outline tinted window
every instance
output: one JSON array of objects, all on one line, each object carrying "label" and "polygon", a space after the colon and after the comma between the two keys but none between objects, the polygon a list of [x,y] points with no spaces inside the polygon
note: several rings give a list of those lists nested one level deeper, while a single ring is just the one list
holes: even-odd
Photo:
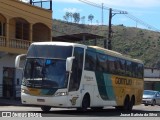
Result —
[{"label": "tinted window", "polygon": [[120,70],[119,71],[120,75],[125,75],[126,67],[126,63],[124,59],[120,59],[118,60],[119,62]]},{"label": "tinted window", "polygon": [[97,71],[106,72],[107,72],[107,56],[103,54],[97,53]]},{"label": "tinted window", "polygon": [[132,65],[130,61],[127,61],[126,64],[126,75],[132,77]]},{"label": "tinted window", "polygon": [[85,58],[86,56],[85,61],[85,70],[95,71],[96,67],[96,53],[88,50],[87,49],[86,54]]},{"label": "tinted window", "polygon": [[73,61],[72,68],[72,72],[70,80],[69,89],[69,91],[75,91],[79,89],[81,79],[83,66],[83,62],[84,50],[83,48],[78,48],[77,46],[74,50],[74,54],[75,58]]},{"label": "tinted window", "polygon": [[108,68],[109,72],[114,74],[116,71],[116,58],[111,56],[108,56]]},{"label": "tinted window", "polygon": [[68,57],[72,56],[72,46],[62,46],[46,45],[31,45],[29,48],[28,52],[27,57],[42,57],[53,58],[57,58],[66,59]]},{"label": "tinted window", "polygon": [[50,87],[63,88],[67,86],[66,71],[66,60],[52,59],[27,59],[27,62],[25,67],[24,76],[25,79],[28,80],[29,84],[23,83],[24,86],[25,84],[30,87]]},{"label": "tinted window", "polygon": [[138,73],[138,78],[143,78],[144,73],[144,69],[142,64],[138,64],[138,71],[137,75]]},{"label": "tinted window", "polygon": [[139,71],[138,70],[138,64],[133,62],[132,63],[132,73],[133,77],[138,77],[138,72],[141,72]]}]

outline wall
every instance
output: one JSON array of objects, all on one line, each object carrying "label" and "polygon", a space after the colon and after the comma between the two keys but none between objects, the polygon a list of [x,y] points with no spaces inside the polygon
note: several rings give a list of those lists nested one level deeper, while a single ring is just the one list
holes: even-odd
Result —
[{"label": "wall", "polygon": [[159,69],[149,68],[145,68],[144,73],[144,77],[146,77],[146,78],[148,77],[151,78],[149,77],[154,78],[160,78],[160,70]]},{"label": "wall", "polygon": [[160,70],[155,68],[145,68],[144,71],[144,89],[147,90],[155,90],[160,91]]}]

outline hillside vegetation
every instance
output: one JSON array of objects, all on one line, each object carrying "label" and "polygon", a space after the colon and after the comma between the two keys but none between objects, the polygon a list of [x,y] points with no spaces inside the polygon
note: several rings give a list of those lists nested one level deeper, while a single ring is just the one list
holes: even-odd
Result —
[{"label": "hillside vegetation", "polygon": [[[118,25],[120,26],[112,26],[113,35],[112,36],[112,49],[119,52],[137,59],[139,59],[143,61],[145,65],[145,67],[152,67],[159,68],[160,66],[160,33],[148,30],[136,28],[134,27],[126,27],[122,25]],[[73,34],[82,33],[90,33],[106,37],[108,33],[108,26],[88,25],[81,24],[69,23],[62,21],[57,20],[53,20],[53,28],[52,26],[53,32],[53,36],[69,35]],[[104,39],[101,39],[97,40],[97,46],[103,47],[104,45]],[[89,45],[93,45],[93,40],[89,40],[84,43],[82,42],[78,42],[81,43]]]}]

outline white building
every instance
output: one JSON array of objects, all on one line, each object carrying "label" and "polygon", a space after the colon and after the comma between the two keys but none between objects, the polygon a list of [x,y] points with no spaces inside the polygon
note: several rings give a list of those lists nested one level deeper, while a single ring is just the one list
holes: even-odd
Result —
[{"label": "white building", "polygon": [[144,80],[145,84],[144,85],[144,89],[155,90],[156,90],[160,91],[160,69],[154,68],[145,68],[144,71]]}]

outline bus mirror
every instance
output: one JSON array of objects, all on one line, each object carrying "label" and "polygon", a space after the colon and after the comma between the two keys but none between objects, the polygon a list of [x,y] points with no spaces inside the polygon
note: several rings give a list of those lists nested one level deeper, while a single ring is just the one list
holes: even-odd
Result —
[{"label": "bus mirror", "polygon": [[20,64],[21,58],[26,56],[26,54],[20,54],[22,55],[18,55],[15,60],[15,68],[18,69],[22,69],[20,66]]},{"label": "bus mirror", "polygon": [[76,58],[74,57],[68,57],[66,61],[66,70],[67,72],[71,72],[73,60]]}]

